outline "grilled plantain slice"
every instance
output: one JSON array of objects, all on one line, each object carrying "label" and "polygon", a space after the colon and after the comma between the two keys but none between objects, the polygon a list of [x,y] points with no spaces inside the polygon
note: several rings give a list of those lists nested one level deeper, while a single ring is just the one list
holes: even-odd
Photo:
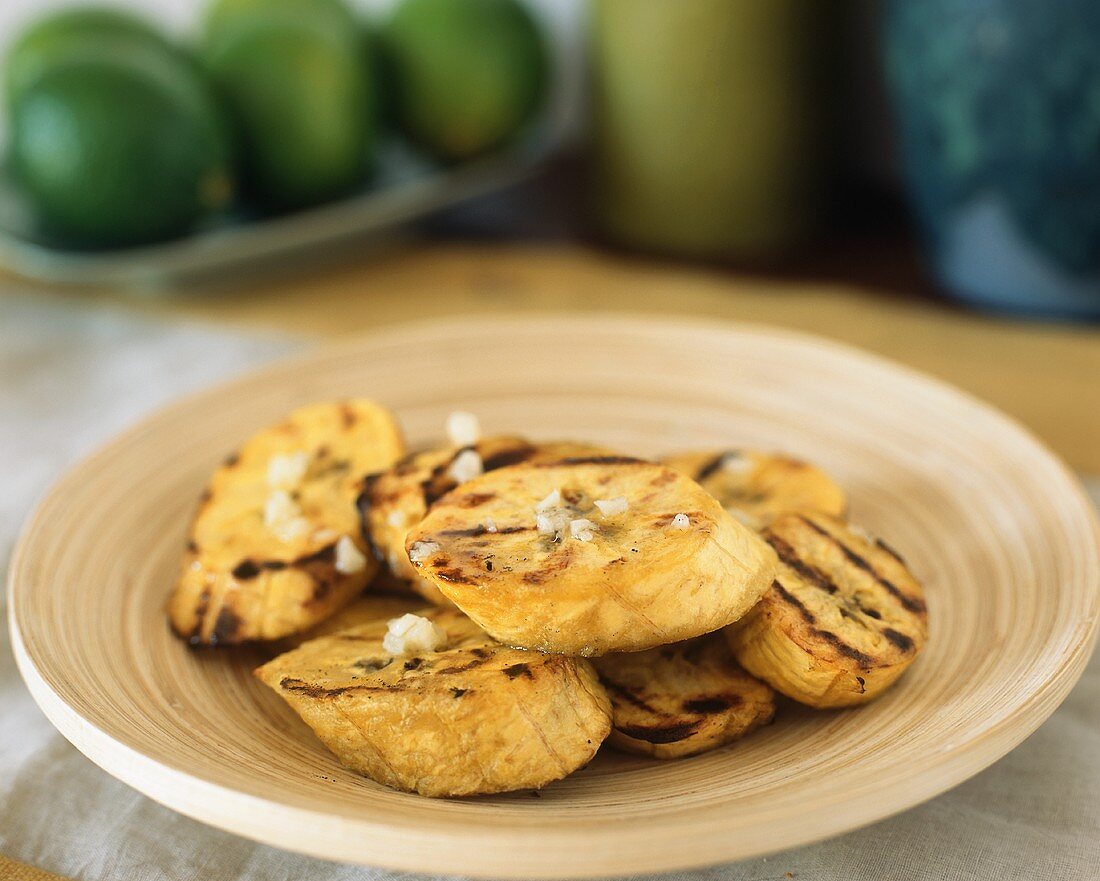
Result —
[{"label": "grilled plantain slice", "polygon": [[864,704],[885,690],[908,667],[927,640],[927,613],[922,589],[897,553],[837,519],[819,514],[781,516],[763,535],[777,552],[781,563],[774,584],[755,608],[727,631],[737,659],[745,669],[796,701],[822,708]]},{"label": "grilled plantain slice", "polygon": [[255,673],[295,710],[343,765],[388,786],[429,796],[460,796],[539,788],[569,774],[588,763],[610,731],[610,701],[587,661],[502,647],[454,608],[426,608],[410,632],[434,629],[440,644],[433,649],[419,636],[419,644],[392,645],[402,623],[381,621],[362,625],[311,642],[260,667]]},{"label": "grilled plantain slice", "polygon": [[697,484],[669,467],[621,456],[571,456],[502,468],[470,480],[435,502],[425,519],[408,533],[406,548],[412,561],[449,599],[501,642],[526,648],[581,656],[640,650],[693,637],[735,621],[755,603],[771,583],[776,563],[774,552],[755,533],[735,521]]},{"label": "grilled plantain slice", "polygon": [[181,573],[168,605],[169,617],[176,632],[194,644],[223,644],[277,639],[315,625],[359,594],[378,568],[361,536],[354,500],[363,475],[388,466],[402,453],[402,440],[391,413],[366,399],[314,404],[294,411],[285,420],[256,434],[215,471],[191,526]]},{"label": "grilled plantain slice", "polygon": [[683,453],[663,458],[663,462],[693,478],[716,498],[733,516],[755,529],[764,529],[780,515],[801,511],[817,512],[841,517],[848,506],[844,491],[824,472],[812,465],[784,455],[751,450],[725,450]]},{"label": "grilled plantain slice", "polygon": [[[408,558],[405,549],[405,540],[410,528],[419,523],[435,501],[456,487],[466,475],[463,470],[470,461],[476,474],[518,463],[551,459],[572,455],[602,454],[606,451],[593,446],[566,442],[534,444],[519,437],[488,437],[463,447],[453,445],[411,453],[385,471],[371,475],[365,479],[358,501],[364,532],[369,538],[376,557],[385,562],[395,576],[408,582],[412,588],[434,604],[451,605],[433,583],[421,577]],[[471,450],[477,458],[468,457]]]},{"label": "grilled plantain slice", "polygon": [[593,662],[612,702],[613,729],[608,743],[623,751],[667,760],[701,753],[736,740],[772,720],[775,710],[775,694],[771,688],[746,673],[735,661],[724,634],[719,632],[676,644],[634,653],[605,655]]}]

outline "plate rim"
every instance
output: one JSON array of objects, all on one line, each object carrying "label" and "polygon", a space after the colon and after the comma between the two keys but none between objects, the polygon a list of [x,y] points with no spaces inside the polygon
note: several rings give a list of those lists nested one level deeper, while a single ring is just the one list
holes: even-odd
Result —
[{"label": "plate rim", "polygon": [[[483,334],[488,323],[503,328],[532,324],[569,326],[610,318],[621,331],[653,333],[678,329],[724,337],[746,333],[827,348],[872,367],[902,375],[962,400],[1007,425],[1057,468],[1066,490],[1071,490],[1091,526],[1094,560],[1100,552],[1100,520],[1077,476],[1033,431],[994,406],[949,383],[875,353],[809,333],[757,323],[731,322],[665,315],[562,311],[443,317],[403,323],[314,347],[179,397],[145,415],[67,468],[38,499],[14,546],[7,581],[9,631],[17,666],[34,700],[54,726],[87,757],[111,775],[163,805],[206,824],[274,846],[319,857],[401,870],[458,873],[490,878],[539,877],[554,878],[605,877],[639,869],[606,847],[612,841],[621,846],[625,829],[592,823],[579,846],[577,830],[541,830],[538,857],[523,860],[524,869],[513,859],[497,860],[497,868],[487,867],[483,857],[471,864],[470,830],[461,823],[428,833],[436,841],[448,839],[458,847],[445,859],[411,849],[377,847],[365,859],[362,835],[370,836],[376,844],[394,843],[395,825],[298,807],[225,787],[168,763],[152,759],[111,736],[62,700],[38,670],[19,632],[17,583],[33,538],[43,527],[38,522],[45,507],[70,479],[121,443],[178,410],[187,409],[205,397],[229,392],[317,361],[405,338],[474,329]],[[926,768],[925,778],[885,801],[880,794],[841,798],[847,808],[785,835],[781,845],[762,840],[755,847],[740,840],[724,843],[718,826],[693,837],[690,848],[669,851],[660,859],[648,859],[643,872],[676,871],[758,856],[808,844],[885,819],[950,789],[994,763],[1034,732],[1058,707],[1082,674],[1100,633],[1100,571],[1092,571],[1089,616],[1078,625],[1057,670],[1038,684],[1010,714],[972,738],[938,754]],[[357,843],[342,853],[333,847],[338,838],[318,836],[316,847],[278,837],[282,823],[317,823],[354,830]],[[491,839],[497,846],[522,845],[531,851],[529,829],[493,828]],[[574,848],[582,846],[586,856],[549,866],[543,855],[566,841]],[[261,804],[270,833],[240,820]],[[634,836],[650,840],[654,830],[641,820]],[[271,823],[272,811],[281,815],[281,823]],[[466,864],[454,858],[466,849]],[[416,840],[415,830],[403,833]]]}]

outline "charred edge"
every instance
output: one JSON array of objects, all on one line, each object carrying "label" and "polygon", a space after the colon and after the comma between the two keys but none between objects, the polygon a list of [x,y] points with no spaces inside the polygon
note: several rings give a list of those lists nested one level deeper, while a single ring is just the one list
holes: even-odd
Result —
[{"label": "charred edge", "polygon": [[924,602],[916,598],[910,597],[901,591],[898,587],[878,573],[867,560],[852,550],[843,542],[805,517],[798,518],[816,532],[830,541],[841,550],[848,561],[858,568],[864,571],[896,598],[907,611],[917,614],[925,612],[926,608]]},{"label": "charred edge", "polygon": [[423,663],[423,658],[415,657],[404,662],[403,667],[404,671],[412,671],[420,668]]},{"label": "charred edge", "polygon": [[658,712],[642,698],[635,693],[631,688],[605,679],[603,682],[605,689],[611,693],[613,697],[644,711],[650,713]]},{"label": "charred edge", "polygon": [[838,593],[838,587],[823,573],[815,567],[801,560],[793,547],[780,537],[768,531],[764,536],[770,545],[775,549],[780,560],[808,582],[830,594]]},{"label": "charred edge", "polygon": [[223,606],[218,613],[211,637],[211,644],[215,644],[235,641],[242,622],[239,616],[229,607]]},{"label": "charred edge", "polygon": [[721,695],[711,697],[685,700],[682,704],[682,709],[686,712],[697,714],[710,714],[725,711],[741,703],[740,697],[736,695]]},{"label": "charred edge", "polygon": [[484,566],[486,571],[493,572],[493,561],[490,559],[484,559]]},{"label": "charred edge", "polygon": [[489,657],[491,653],[488,649],[477,647],[470,650],[470,652],[473,656],[481,659],[485,659]]},{"label": "charred edge", "polygon": [[738,451],[729,450],[720,453],[704,464],[703,466],[694,477],[695,481],[701,483],[712,476],[722,468],[728,457],[740,455]]},{"label": "charred edge", "polygon": [[457,699],[468,693],[469,689],[465,688],[452,687],[451,692],[454,698]]},{"label": "charred edge", "polygon": [[866,692],[866,687],[865,678],[856,676],[856,680],[859,685],[861,694]]},{"label": "charred edge", "polygon": [[436,672],[440,674],[453,674],[467,671],[482,665],[486,660],[482,658],[476,658],[464,664],[456,665],[440,669]]},{"label": "charred edge", "polygon": [[521,676],[533,680],[534,676],[529,666],[526,662],[520,662],[504,668],[502,671],[511,681]]},{"label": "charred edge", "polygon": [[527,461],[535,454],[536,450],[533,446],[525,445],[520,447],[505,449],[483,459],[483,470],[487,472]]},{"label": "charred edge", "polygon": [[451,583],[471,585],[477,583],[464,574],[462,570],[456,567],[440,568],[437,564],[434,568],[434,575],[441,580]]},{"label": "charred edge", "polygon": [[890,627],[885,627],[882,632],[888,641],[901,651],[907,653],[913,650],[914,646],[913,640],[909,637]]},{"label": "charred edge", "polygon": [[831,631],[822,629],[814,629],[815,635],[824,640],[834,647],[837,652],[857,662],[861,667],[868,668],[874,665],[874,660],[864,653],[848,644]]},{"label": "charred edge", "polygon": [[239,464],[240,458],[239,453],[234,452],[227,456],[222,465],[227,468],[234,468]]},{"label": "charred edge", "polygon": [[778,580],[774,580],[772,586],[782,601],[794,607],[799,613],[802,618],[807,624],[812,626],[816,625],[816,618],[800,600],[784,588],[784,587]]},{"label": "charred edge", "polygon": [[695,734],[699,727],[700,721],[657,726],[635,726],[631,725],[619,726],[619,731],[630,738],[654,744],[666,744],[681,741]]},{"label": "charred edge", "polygon": [[360,533],[365,545],[370,548],[372,554],[377,561],[385,562],[385,554],[374,540],[369,522],[370,510],[374,504],[373,493],[381,472],[364,476],[361,484],[361,488],[355,502],[359,517]]}]

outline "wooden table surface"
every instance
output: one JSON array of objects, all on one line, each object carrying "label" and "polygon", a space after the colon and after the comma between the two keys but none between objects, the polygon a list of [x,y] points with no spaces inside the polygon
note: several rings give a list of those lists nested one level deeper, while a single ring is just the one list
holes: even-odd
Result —
[{"label": "wooden table surface", "polygon": [[1100,327],[1028,322],[973,313],[935,300],[887,289],[890,282],[833,282],[684,266],[638,258],[577,245],[443,244],[424,242],[399,245],[375,255],[304,272],[188,293],[142,298],[112,294],[41,292],[43,296],[111,299],[137,311],[186,316],[254,331],[269,330],[325,339],[355,334],[398,322],[457,314],[577,310],[594,312],[627,311],[767,323],[816,333],[871,350],[950,381],[1002,408],[1032,429],[1078,470],[1100,474]]}]

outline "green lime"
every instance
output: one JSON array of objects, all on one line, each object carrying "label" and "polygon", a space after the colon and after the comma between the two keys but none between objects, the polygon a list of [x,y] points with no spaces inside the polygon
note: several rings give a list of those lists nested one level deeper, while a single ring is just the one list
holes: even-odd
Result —
[{"label": "green lime", "polygon": [[381,39],[395,94],[395,113],[398,124],[416,146],[444,160],[463,160],[498,146],[514,137],[537,111],[545,93],[548,77],[547,51],[535,21],[516,0],[403,0],[382,27]]},{"label": "green lime", "polygon": [[363,180],[374,138],[370,73],[358,29],[345,31],[298,16],[276,14],[248,23],[241,22],[211,41],[203,55],[209,73],[224,97],[236,125],[242,149],[242,182],[261,205],[271,208],[292,208],[313,205],[348,191]]},{"label": "green lime", "polygon": [[159,54],[132,52],[122,55],[87,52],[47,67],[20,97],[11,117],[11,151],[13,166],[47,233],[78,246],[122,246],[161,240],[187,231],[196,221],[225,204],[231,195],[230,148],[217,106],[193,70],[164,60]]},{"label": "green lime", "polygon": [[113,8],[89,7],[64,10],[39,19],[21,34],[7,54],[4,68],[6,93],[10,104],[51,65],[64,60],[76,50],[84,50],[107,42],[123,51],[132,45],[182,57],[179,48],[142,18]]}]

